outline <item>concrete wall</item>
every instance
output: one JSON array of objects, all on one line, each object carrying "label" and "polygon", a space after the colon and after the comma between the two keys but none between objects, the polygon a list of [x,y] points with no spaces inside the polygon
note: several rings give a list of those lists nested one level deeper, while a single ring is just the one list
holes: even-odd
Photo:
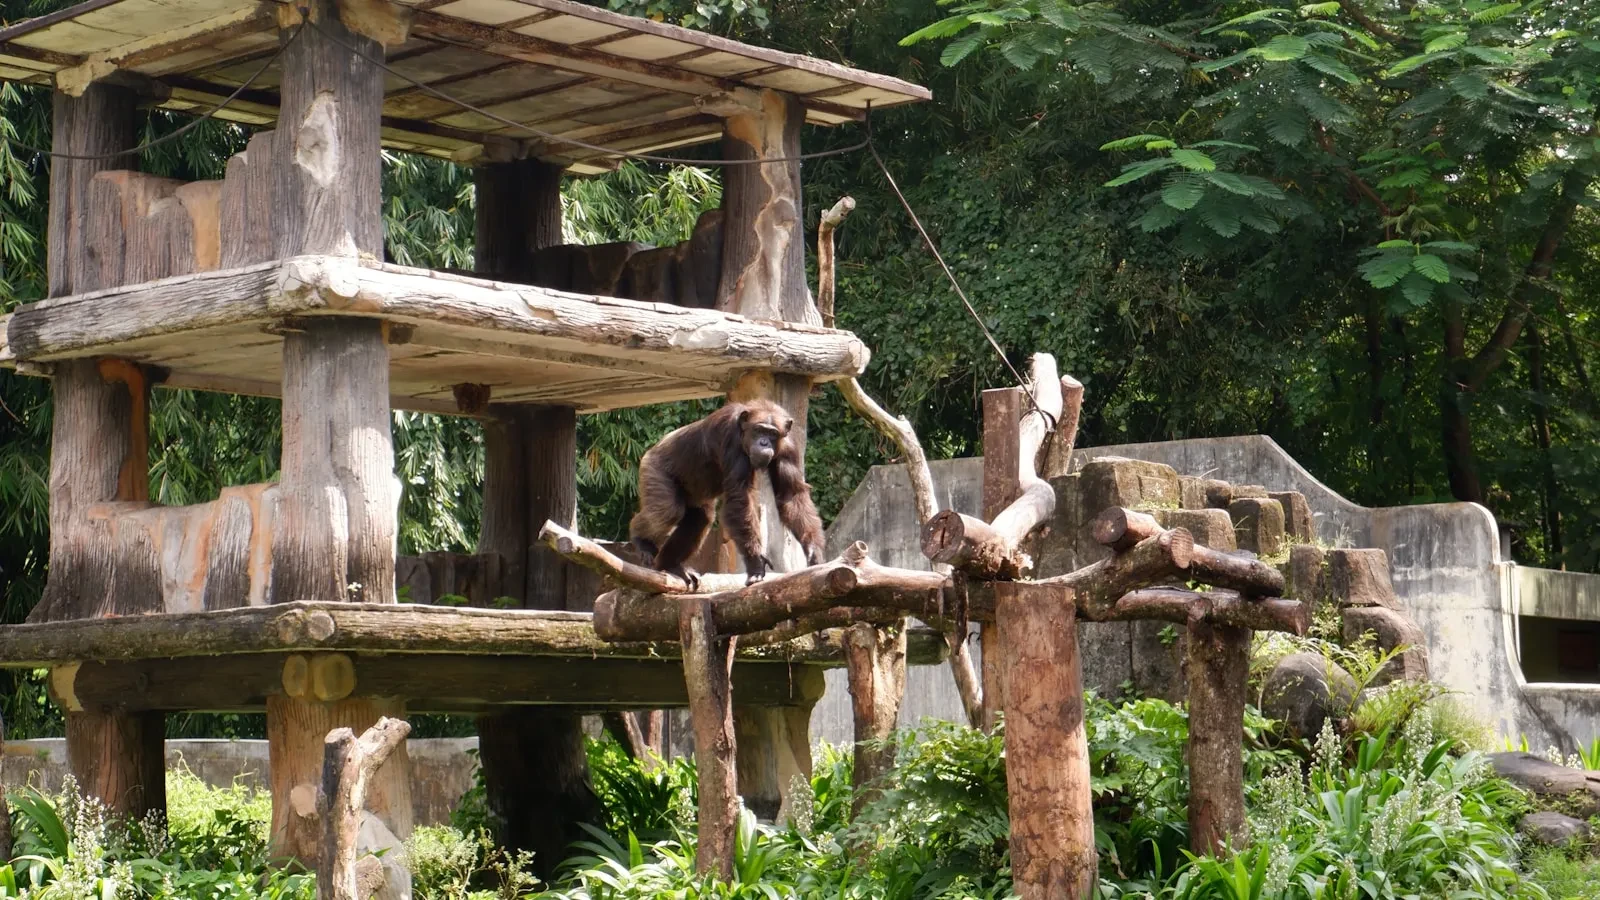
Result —
[{"label": "concrete wall", "polygon": [[[1092,448],[1075,452],[1073,472],[1095,456],[1118,456],[1164,463],[1181,473],[1301,492],[1309,501],[1318,538],[1333,546],[1381,548],[1388,553],[1396,595],[1426,634],[1433,677],[1456,692],[1503,736],[1525,735],[1535,748],[1554,745],[1567,750],[1600,734],[1600,685],[1558,683],[1528,684],[1519,665],[1518,618],[1519,612],[1600,621],[1600,577],[1543,572],[1513,565],[1502,556],[1500,531],[1490,511],[1476,504],[1454,503],[1385,508],[1362,508],[1327,488],[1267,437],[1249,436]],[[925,567],[904,467],[875,467],[842,510],[829,533],[830,548],[851,540],[866,540],[876,558],[897,565]],[[926,714],[958,721],[961,709],[947,668],[912,669],[901,722],[910,725]],[[948,508],[977,515],[980,505],[982,459],[962,459],[933,464],[934,479]],[[850,719],[842,672],[830,673],[830,688],[814,718],[813,736],[837,742],[850,739]],[[1126,645],[1130,659],[1136,648],[1128,625],[1099,626],[1093,639],[1100,672],[1085,671],[1086,684],[1117,684],[1112,666]]]},{"label": "concrete wall", "polygon": [[[472,786],[476,768],[477,739],[419,739],[406,742],[411,764],[414,822],[424,825],[445,824],[461,796]],[[170,740],[166,742],[166,759],[169,770],[183,765],[209,785],[225,786],[238,781],[263,791],[267,790],[268,749],[265,740]],[[0,782],[11,788],[29,785],[48,791],[58,790],[67,771],[65,742],[62,738],[6,742],[0,761]]]}]

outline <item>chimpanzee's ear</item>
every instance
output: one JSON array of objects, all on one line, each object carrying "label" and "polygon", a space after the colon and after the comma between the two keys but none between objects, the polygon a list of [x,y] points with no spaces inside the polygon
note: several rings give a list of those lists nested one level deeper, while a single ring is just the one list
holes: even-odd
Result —
[{"label": "chimpanzee's ear", "polygon": [[793,418],[785,417],[783,421],[781,433],[784,437],[788,437],[794,421]]},{"label": "chimpanzee's ear", "polygon": [[747,407],[742,407],[738,414],[737,420],[740,425],[745,424],[753,411]]}]

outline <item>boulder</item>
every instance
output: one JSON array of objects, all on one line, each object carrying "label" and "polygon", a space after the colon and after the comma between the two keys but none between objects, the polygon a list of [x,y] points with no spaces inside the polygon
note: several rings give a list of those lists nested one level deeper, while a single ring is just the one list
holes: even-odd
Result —
[{"label": "boulder", "polygon": [[1206,490],[1206,480],[1196,476],[1180,476],[1180,508],[1188,510],[1204,509],[1208,506]]},{"label": "boulder", "polygon": [[1397,608],[1398,602],[1392,587],[1389,566],[1386,555],[1382,549],[1335,549],[1328,553],[1328,589],[1342,606],[1377,606]]},{"label": "boulder", "polygon": [[1309,544],[1297,544],[1291,547],[1286,576],[1285,596],[1314,604],[1320,602],[1326,594],[1326,580],[1324,568],[1325,553],[1317,547]]},{"label": "boulder", "polygon": [[1376,676],[1373,683],[1386,684],[1394,680],[1421,681],[1428,679],[1429,671],[1425,637],[1418,626],[1407,617],[1395,610],[1383,607],[1346,607],[1341,612],[1343,641],[1346,646],[1353,646],[1369,632],[1373,634],[1378,648],[1386,652],[1405,645],[1411,648],[1390,660]]},{"label": "boulder", "polygon": [[1587,822],[1554,812],[1543,811],[1529,814],[1523,817],[1518,824],[1518,831],[1537,843],[1550,846],[1564,845],[1574,840],[1587,838],[1591,832]]},{"label": "boulder", "polygon": [[1228,513],[1234,523],[1238,547],[1252,551],[1263,557],[1273,557],[1282,552],[1285,538],[1284,510],[1277,501],[1263,498],[1236,498],[1228,506]]},{"label": "boulder", "polygon": [[1269,717],[1284,722],[1290,734],[1306,740],[1314,740],[1329,717],[1341,715],[1351,707],[1357,691],[1356,681],[1342,667],[1318,654],[1302,652],[1288,655],[1277,663],[1267,677],[1263,686],[1262,712]]},{"label": "boulder", "polygon": [[1585,817],[1600,813],[1600,772],[1577,769],[1553,763],[1542,757],[1526,752],[1503,752],[1490,755],[1490,760],[1496,775],[1534,795],[1536,799],[1551,805],[1559,803],[1569,812]]},{"label": "boulder", "polygon": [[1269,498],[1278,501],[1284,510],[1286,531],[1294,541],[1307,542],[1315,539],[1312,513],[1308,502],[1302,493],[1296,491],[1268,492]]}]

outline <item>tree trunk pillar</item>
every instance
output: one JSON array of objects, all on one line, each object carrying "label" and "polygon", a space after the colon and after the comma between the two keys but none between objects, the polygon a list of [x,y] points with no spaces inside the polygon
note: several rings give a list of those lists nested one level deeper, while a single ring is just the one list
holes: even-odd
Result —
[{"label": "tree trunk pillar", "polygon": [[[1026,394],[1020,387],[985,390],[982,395],[983,423],[983,446],[982,519],[989,523],[1020,495],[1020,486],[1018,482],[1019,427]],[[1007,695],[1003,657],[997,623],[985,622],[979,628],[983,704],[983,731],[992,732],[1001,713],[1005,708]]]},{"label": "tree trunk pillar", "polygon": [[813,707],[825,692],[825,680],[820,670],[810,666],[790,666],[790,673],[803,704],[798,706],[774,707],[734,706],[732,712],[739,752],[736,760],[737,790],[747,808],[763,821],[783,824],[793,819],[795,790],[805,790],[809,796],[812,767],[810,740],[810,724]]},{"label": "tree trunk pillar", "polygon": [[[147,384],[141,372],[130,366],[121,383],[102,372],[99,361],[88,359],[56,363],[52,387],[54,404],[50,484],[50,555],[47,591],[29,621],[50,621],[155,611],[141,605],[150,602],[150,591],[116,590],[117,563],[108,547],[94,539],[83,519],[89,506],[105,501],[148,501]],[[65,713],[68,762],[82,792],[105,803],[114,814],[135,818],[165,810],[164,714],[104,709]],[[137,166],[137,154],[98,160],[55,159],[52,163],[47,239],[49,295],[59,296],[97,288],[98,250],[83,240],[91,216],[89,183],[98,172]],[[109,84],[93,84],[79,97],[53,94],[53,152],[92,156],[135,146],[138,94]],[[122,572],[129,588],[140,586],[142,572]]]},{"label": "tree trunk pillar", "polygon": [[1077,641],[1075,599],[1070,587],[998,581],[994,586],[1002,675],[1009,691],[1006,700],[1005,740],[1011,833],[1010,844],[1015,888],[1022,900],[1080,900],[1090,897],[1098,877],[1091,802],[1090,767],[1084,719],[1084,697]]},{"label": "tree trunk pillar", "polygon": [[[723,155],[731,159],[771,159],[775,162],[724,167],[722,249],[717,308],[760,320],[822,323],[806,284],[800,167],[798,159],[804,111],[797,97],[776,91],[740,89],[706,100],[702,108],[724,117]],[[739,740],[761,758],[740,761],[738,789],[759,817],[786,815],[794,773],[809,773],[809,710],[805,716],[804,735],[795,716],[783,711],[738,707],[734,712]],[[729,392],[728,401],[769,400],[783,407],[795,421],[789,437],[804,452],[811,381],[806,378],[752,371]],[[805,566],[804,551],[779,520],[771,485],[761,479],[759,521],[773,571],[793,571]],[[726,547],[719,524],[702,559],[718,559],[722,571],[740,571],[743,563]],[[731,855],[734,817],[720,817],[728,831],[707,844],[707,819],[701,821],[702,852],[724,846]],[[698,757],[702,725],[698,709],[694,714]],[[793,765],[765,764],[788,757]]]},{"label": "tree trunk pillar", "polygon": [[[494,405],[484,425],[486,454],[483,519],[478,551],[499,553],[503,567],[502,595],[518,599],[524,609],[565,609],[566,603],[565,562],[537,543],[537,532],[546,519],[576,528],[576,415],[573,408],[524,404]],[[498,820],[500,844],[509,848],[534,852],[534,871],[548,880],[573,842],[587,837],[579,823],[598,823],[602,809],[590,783],[580,716],[558,708],[519,707],[479,717],[480,756],[490,808]],[[473,170],[477,193],[474,269],[485,277],[516,280],[526,275],[529,257],[534,251],[561,243],[561,166],[536,160],[526,159],[485,164]]]},{"label": "tree trunk pillar", "polygon": [[853,782],[856,789],[853,805],[857,813],[881,792],[883,778],[893,769],[897,749],[891,741],[904,691],[907,645],[907,632],[903,626],[881,627],[859,622],[846,629],[844,641],[855,738]]},{"label": "tree trunk pillar", "polygon": [[[394,475],[386,325],[364,318],[321,317],[290,323],[283,346],[283,452],[272,540],[272,600],[394,603],[399,487]],[[380,106],[384,74],[350,49],[381,59],[383,50],[376,41],[346,29],[334,0],[310,0],[309,13],[319,28],[305,27],[284,53],[276,157],[271,161],[276,192],[274,255],[322,254],[382,258]],[[348,727],[360,735],[383,715],[404,717],[402,703],[349,697],[328,702],[280,694],[268,698],[267,713],[275,853],[314,867],[319,854],[321,830],[316,817],[316,792],[321,780],[325,737],[335,728]],[[403,748],[389,758],[368,788],[368,807],[399,841],[409,836],[412,824],[408,757]],[[389,884],[383,896],[409,894],[409,885]],[[295,12],[284,10],[279,24],[290,29]]]},{"label": "tree trunk pillar", "polygon": [[1226,844],[1241,848],[1246,827],[1243,787],[1243,720],[1248,690],[1249,659],[1252,631],[1246,628],[1201,622],[1190,624],[1186,650],[1189,714],[1189,744],[1190,791],[1189,818],[1192,851],[1200,855],[1221,852]]}]

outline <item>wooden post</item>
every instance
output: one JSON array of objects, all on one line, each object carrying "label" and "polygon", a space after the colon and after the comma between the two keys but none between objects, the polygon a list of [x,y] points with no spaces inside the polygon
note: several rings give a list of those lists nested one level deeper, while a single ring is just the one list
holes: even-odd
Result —
[{"label": "wooden post", "polygon": [[[721,265],[716,307],[757,319],[822,323],[806,284],[800,167],[795,159],[780,162],[724,167]],[[776,91],[742,89],[701,100],[702,108],[725,118],[722,152],[731,159],[774,159],[798,156],[804,111],[797,97]],[[739,381],[729,395],[730,400],[766,399],[781,405],[795,420],[789,437],[804,453],[811,382],[805,377],[752,373]],[[761,517],[765,546],[774,571],[791,571],[805,567],[804,551],[782,525],[769,484],[761,484]],[[765,803],[759,798],[786,797],[791,786],[778,766],[740,766],[745,776],[738,789],[757,807]],[[763,712],[752,712],[749,721],[741,721],[739,733],[751,736],[754,747],[783,747],[791,740],[787,734],[775,732],[783,718]],[[714,532],[711,555],[720,549],[721,527]],[[701,842],[705,847],[707,823],[701,819]],[[727,839],[731,851],[733,821],[729,819]],[[723,570],[739,571],[740,565],[720,565]],[[724,562],[733,562],[733,554],[721,553]],[[809,770],[809,749],[803,755]]]},{"label": "wooden post", "polygon": [[[272,598],[275,603],[300,600],[394,602],[398,501],[390,426],[387,330],[379,321],[359,318],[320,318],[286,323],[283,356],[283,455],[272,541]],[[276,188],[271,232],[277,257],[311,253],[382,257],[380,108],[383,73],[344,46],[381,58],[379,44],[344,27],[335,0],[311,0],[308,9],[320,28],[305,28],[283,55],[280,116],[270,163]],[[316,803],[326,735],[342,726],[362,733],[382,716],[403,717],[403,703],[362,697],[326,698],[282,694],[268,697],[267,714],[275,852],[313,866],[321,853]],[[395,752],[368,786],[368,807],[399,840],[409,837],[412,823],[408,761],[403,747]],[[285,7],[279,25],[292,28],[295,13]],[[409,891],[409,885],[389,885],[385,897]]]},{"label": "wooden post", "polygon": [[696,867],[699,873],[712,873],[725,880],[732,878],[734,845],[739,808],[735,755],[736,744],[730,683],[734,641],[730,638],[717,636],[710,604],[702,597],[684,597],[680,602],[680,639],[695,740],[695,758],[699,783]]},{"label": "wooden post", "polygon": [[[361,849],[358,844],[369,784],[410,732],[410,725],[402,720],[383,718],[358,739],[350,728],[337,728],[326,737],[321,787],[317,802],[317,813],[324,830],[324,839],[317,869],[317,895],[324,900],[370,900],[379,890],[389,894],[385,868],[395,872],[399,865],[388,866],[376,855],[357,856]],[[391,852],[399,848],[392,845],[383,849]]]},{"label": "wooden post", "polygon": [[531,263],[534,251],[562,244],[562,223],[559,201],[563,168],[559,165],[532,158],[482,165],[472,170],[476,189],[474,267],[478,274],[509,281],[530,281],[532,276]]},{"label": "wooden post", "polygon": [[[84,518],[89,505],[112,500],[148,501],[147,452],[144,444],[147,385],[138,373],[124,384],[104,377],[95,359],[56,363],[52,388],[54,401],[50,487],[50,554],[48,587],[29,621],[48,621],[156,611],[142,604],[160,603],[160,592],[144,590],[154,562],[119,571],[116,547],[97,539]],[[135,818],[165,809],[164,714],[106,709],[65,713],[68,762],[81,790],[105,803],[113,813]],[[51,297],[97,288],[98,250],[84,240],[96,211],[91,208],[90,182],[99,171],[137,166],[136,154],[100,160],[55,159],[52,164],[48,229],[48,278]],[[95,83],[76,98],[57,92],[53,98],[53,151],[64,154],[93,155],[129,148],[136,143],[137,93],[125,88]],[[117,589],[119,573],[126,589]]]},{"label": "wooden post", "polygon": [[702,105],[725,117],[722,153],[728,159],[789,158],[783,162],[723,168],[723,249],[717,308],[758,319],[800,321],[821,325],[821,318],[811,301],[805,278],[800,163],[792,158],[800,154],[800,130],[805,118],[799,98],[772,90],[739,90]]},{"label": "wooden post", "polygon": [[[524,608],[564,609],[566,605],[565,564],[537,541],[538,529],[547,519],[576,528],[576,415],[572,407],[491,404],[485,427],[485,465],[483,522],[478,550],[500,554],[504,581],[499,594],[517,599]],[[580,716],[554,707],[523,706],[479,717],[480,756],[490,807],[501,821],[501,845],[534,853],[534,871],[548,881],[574,841],[587,837],[579,823],[598,823],[601,810],[590,783]],[[561,166],[532,159],[480,165],[473,173],[477,188],[475,270],[486,277],[516,280],[528,274],[527,263],[533,251],[561,243]]]},{"label": "wooden post", "polygon": [[855,738],[853,782],[856,789],[853,805],[857,813],[881,792],[882,780],[893,767],[897,749],[891,741],[904,691],[906,658],[906,630],[903,625],[883,627],[858,622],[845,632],[845,650]]},{"label": "wooden post", "polygon": [[[1018,496],[1018,427],[1026,396],[1021,387],[985,390],[982,395],[984,432],[983,437],[984,459],[982,497],[982,518],[989,523]],[[983,730],[992,732],[999,713],[1005,709],[1006,691],[997,623],[982,623],[980,627],[980,646],[983,707]]]},{"label": "wooden post", "polygon": [[1007,690],[1005,737],[1011,834],[1011,859],[1015,888],[1022,900],[1078,900],[1090,897],[1098,876],[1091,802],[1089,755],[1084,722],[1084,696],[1077,640],[1075,598],[1071,587],[998,581],[994,585],[1001,664]]},{"label": "wooden post", "polygon": [[1189,819],[1192,851],[1198,854],[1220,854],[1227,844],[1239,849],[1245,837],[1242,743],[1252,631],[1248,628],[1194,621],[1189,624],[1186,654],[1189,712],[1189,736],[1188,751],[1190,774]]},{"label": "wooden post", "polygon": [[[381,209],[381,111],[385,74],[376,66],[345,48],[350,46],[368,58],[384,59],[384,51],[379,42],[351,30],[342,22],[338,0],[307,0],[308,11],[317,28],[304,27],[284,52],[279,68],[284,74],[275,146],[276,204],[272,219],[278,258],[311,253],[353,256],[364,253],[379,259],[384,255]],[[293,19],[298,15],[286,6],[279,16]],[[280,31],[280,40],[287,41],[291,31]]]}]

